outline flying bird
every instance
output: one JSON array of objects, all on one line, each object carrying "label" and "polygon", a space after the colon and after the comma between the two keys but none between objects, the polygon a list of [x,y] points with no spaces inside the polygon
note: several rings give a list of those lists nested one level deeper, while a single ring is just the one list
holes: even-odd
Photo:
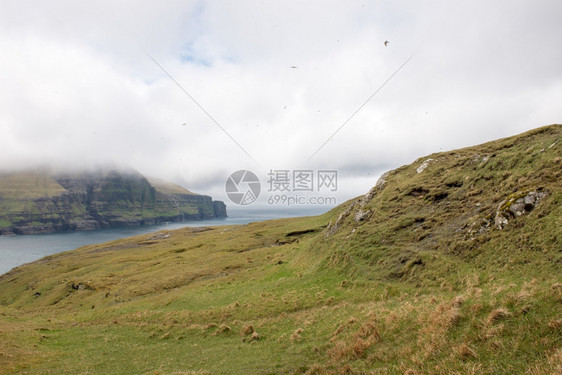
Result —
[{"label": "flying bird", "polygon": [[298,67],[293,65],[289,67],[292,69],[297,69]]},{"label": "flying bird", "polygon": [[384,43],[385,47],[390,43],[389,41],[385,41]]}]

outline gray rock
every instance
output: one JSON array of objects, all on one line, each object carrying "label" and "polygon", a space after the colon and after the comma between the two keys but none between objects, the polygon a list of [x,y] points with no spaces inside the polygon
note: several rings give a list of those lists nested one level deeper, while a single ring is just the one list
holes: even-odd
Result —
[{"label": "gray rock", "polygon": [[368,193],[364,195],[360,203],[361,207],[363,207],[373,199],[377,192],[383,189],[384,188],[387,181],[386,178],[391,172],[392,171],[388,171],[384,173],[378,178],[378,179],[375,185]]},{"label": "gray rock", "polygon": [[503,201],[498,205],[495,218],[495,224],[498,229],[503,229],[508,224],[510,219],[516,217],[521,216],[528,213],[534,209],[544,197],[546,197],[549,193],[548,191],[540,192],[532,190],[521,197],[522,194],[515,194],[515,197],[510,198]]},{"label": "gray rock", "polygon": [[366,219],[367,219],[371,212],[370,210],[364,211],[361,209],[355,214],[354,219],[356,222],[360,222]]},{"label": "gray rock", "polygon": [[514,215],[519,216],[525,213],[525,205],[524,200],[525,199],[521,198],[519,199],[509,207],[509,211],[511,211]]},{"label": "gray rock", "polygon": [[507,218],[497,211],[495,219],[495,224],[498,229],[502,229],[509,223],[507,219]]},{"label": "gray rock", "polygon": [[384,184],[387,182],[386,179],[390,173],[392,171],[387,171],[380,176],[375,185],[375,188],[378,188],[382,190]]},{"label": "gray rock", "polygon": [[434,160],[431,158],[429,158],[419,166],[416,170],[416,171],[418,174],[422,172],[428,167],[430,162]]},{"label": "gray rock", "polygon": [[330,222],[326,229],[325,237],[328,237],[338,230],[345,220],[350,214],[354,207],[357,205],[358,201],[355,201],[344,211],[339,215],[337,219],[334,223]]}]

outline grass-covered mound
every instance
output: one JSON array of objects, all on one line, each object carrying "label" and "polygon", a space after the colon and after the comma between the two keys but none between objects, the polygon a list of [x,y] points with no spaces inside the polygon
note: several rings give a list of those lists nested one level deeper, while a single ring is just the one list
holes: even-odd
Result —
[{"label": "grass-covered mound", "polygon": [[360,197],[318,217],[277,220],[239,226],[190,229],[163,232],[87,247],[43,259],[0,276],[0,373],[107,374],[562,374],[562,255],[561,126],[554,125],[479,146],[431,155],[386,174],[366,196]]}]

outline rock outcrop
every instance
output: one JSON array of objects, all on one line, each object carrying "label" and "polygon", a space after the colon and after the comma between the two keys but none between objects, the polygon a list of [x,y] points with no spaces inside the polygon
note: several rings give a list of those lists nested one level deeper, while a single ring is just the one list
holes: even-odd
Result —
[{"label": "rock outcrop", "polygon": [[[459,253],[471,248],[497,234],[499,230],[516,231],[526,223],[548,214],[552,203],[560,200],[559,189],[562,174],[559,139],[562,129],[560,125],[553,125],[530,131],[520,135],[458,150],[433,154],[383,174],[367,194],[347,202],[336,218],[328,224],[324,232],[325,238],[343,236],[346,240],[369,227],[386,228],[379,235],[383,239],[391,233],[401,233],[403,243],[410,242],[414,248],[432,248],[439,239]],[[382,239],[377,244],[382,245]]]},{"label": "rock outcrop", "polygon": [[498,229],[502,229],[507,225],[512,218],[526,214],[533,210],[539,202],[550,193],[547,191],[540,191],[533,190],[529,191],[517,192],[501,202],[498,206],[495,217],[495,224]]}]

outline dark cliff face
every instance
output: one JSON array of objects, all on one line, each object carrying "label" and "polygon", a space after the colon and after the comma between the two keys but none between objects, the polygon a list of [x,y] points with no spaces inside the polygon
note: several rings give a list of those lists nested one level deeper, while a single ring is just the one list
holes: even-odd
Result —
[{"label": "dark cliff face", "polygon": [[226,205],[221,201],[213,201],[213,206],[215,217],[225,217],[227,216]]},{"label": "dark cliff face", "polygon": [[[163,222],[206,219],[226,217],[225,204],[219,201],[213,201],[211,197],[190,193],[185,189],[186,194],[168,194],[158,191],[146,178],[136,171],[110,171],[85,173],[63,174],[40,178],[50,178],[51,185],[56,184],[60,188],[54,195],[47,192],[30,197],[21,192],[17,196],[6,193],[0,193],[0,234],[27,234],[77,230],[90,230],[102,228],[156,224]],[[27,186],[21,186],[23,191]]]}]

